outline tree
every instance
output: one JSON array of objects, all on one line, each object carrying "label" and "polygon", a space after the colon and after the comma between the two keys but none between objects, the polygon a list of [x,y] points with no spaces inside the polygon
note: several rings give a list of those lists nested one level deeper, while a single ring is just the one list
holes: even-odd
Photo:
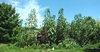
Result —
[{"label": "tree", "polygon": [[70,37],[72,38],[81,46],[91,43],[93,44],[95,42],[93,41],[97,39],[95,39],[96,29],[96,23],[94,19],[91,19],[93,18],[89,16],[87,17],[84,16],[83,18],[81,14],[77,14],[79,15],[75,15],[74,19],[71,24],[71,30],[70,34],[71,32]]},{"label": "tree", "polygon": [[[18,34],[19,33],[17,28],[21,26],[21,20],[19,20],[19,15],[20,14],[16,13],[15,8],[12,7],[12,5],[9,5],[3,2],[3,3],[0,4],[0,42],[7,43],[8,42],[12,42],[17,41],[15,39],[17,38],[15,38]],[[15,29],[16,29],[16,30],[15,31]]]},{"label": "tree", "polygon": [[46,38],[49,40],[47,40],[50,46],[53,44],[51,43],[54,43],[56,38],[56,34],[55,23],[55,15],[51,15],[50,12],[50,10],[48,9],[46,9],[45,14],[45,18],[43,22],[43,24],[46,28],[46,33],[48,33],[48,37]]},{"label": "tree", "polygon": [[56,44],[58,44],[64,40],[65,38],[66,32],[67,34],[67,24],[68,24],[66,20],[66,18],[64,18],[63,14],[64,16],[63,11],[65,9],[61,8],[58,13],[59,16],[57,21],[56,34],[57,32],[56,36],[57,40],[56,38]]},{"label": "tree", "polygon": [[100,29],[100,20],[97,20],[96,23],[96,29],[95,33],[96,31],[95,37],[95,41],[94,39],[95,43],[99,43],[100,41],[100,31],[99,33]]},{"label": "tree", "polygon": [[35,29],[37,27],[37,23],[36,14],[35,8],[33,9],[32,9],[30,13],[28,18],[25,20],[27,20],[26,25],[29,29],[33,29],[31,28]]},{"label": "tree", "polygon": [[25,26],[23,30],[24,30],[24,33],[22,35],[22,39],[24,39],[26,45],[32,45],[30,44],[36,41],[36,35],[35,37],[36,33],[36,32],[33,31],[36,29],[37,25],[36,12],[35,8],[33,9],[32,9],[28,16],[27,20],[26,18],[27,22],[26,21]]},{"label": "tree", "polygon": [[82,26],[83,22],[82,24],[83,20],[82,15],[80,14],[77,15],[75,15],[74,19],[71,24],[71,27],[70,34],[71,32],[70,37],[74,39],[76,39],[74,40],[80,44],[82,43],[80,42],[83,34],[81,34],[82,32]]}]

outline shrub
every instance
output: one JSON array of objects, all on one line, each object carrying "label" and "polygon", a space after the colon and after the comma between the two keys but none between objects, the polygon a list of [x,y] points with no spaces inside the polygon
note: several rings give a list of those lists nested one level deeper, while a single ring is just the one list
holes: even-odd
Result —
[{"label": "shrub", "polygon": [[41,44],[40,47],[44,49],[50,48],[49,44]]},{"label": "shrub", "polygon": [[54,46],[54,49],[59,49],[59,46],[55,44],[54,44],[50,47],[53,48]]},{"label": "shrub", "polygon": [[97,44],[88,44],[83,47],[83,48],[88,49],[100,49],[100,43],[95,43]]},{"label": "shrub", "polygon": [[81,47],[72,39],[65,39],[64,41],[59,44],[59,46],[64,48],[69,49],[77,47]]},{"label": "shrub", "polygon": [[37,38],[33,33],[31,34],[28,32],[26,31],[21,33],[15,38],[17,38],[17,42],[15,44],[16,46],[21,47],[27,46],[31,46],[35,43],[37,42]]},{"label": "shrub", "polygon": [[23,47],[27,44],[26,43],[25,40],[22,39],[20,40],[14,44],[16,45],[14,46]]}]

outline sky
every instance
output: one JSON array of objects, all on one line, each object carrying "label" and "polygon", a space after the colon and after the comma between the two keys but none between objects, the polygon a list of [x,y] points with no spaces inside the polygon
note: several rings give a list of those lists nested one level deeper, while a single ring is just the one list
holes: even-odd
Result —
[{"label": "sky", "polygon": [[37,17],[36,17],[38,21],[38,27],[40,27],[40,25],[41,25],[44,18],[44,11],[48,8],[49,8],[52,15],[56,15],[56,20],[58,17],[58,12],[60,9],[61,8],[65,9],[64,10],[64,17],[67,18],[67,21],[70,22],[73,20],[74,20],[74,16],[77,14],[81,13],[83,17],[84,16],[90,16],[95,19],[98,20],[96,19],[100,19],[100,0],[0,0],[0,3],[4,2],[10,4],[14,7],[16,8],[16,12],[20,14],[20,19],[23,19],[23,27],[26,21],[26,17],[27,19],[28,15],[33,8],[37,9],[36,10],[36,13]]}]

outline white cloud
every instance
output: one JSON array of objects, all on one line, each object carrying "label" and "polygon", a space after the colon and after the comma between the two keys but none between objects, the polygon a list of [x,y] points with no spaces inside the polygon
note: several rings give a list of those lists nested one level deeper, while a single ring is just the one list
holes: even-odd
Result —
[{"label": "white cloud", "polygon": [[12,0],[8,0],[10,1],[10,5],[11,4],[15,7],[17,7],[19,3],[18,1]]},{"label": "white cloud", "polygon": [[10,1],[10,5],[11,3],[16,9],[16,10],[20,15],[20,19],[23,19],[23,25],[25,23],[26,19],[28,16],[28,15],[31,11],[31,9],[35,8],[36,10],[37,17],[36,17],[38,20],[38,26],[40,26],[42,24],[43,16],[40,14],[44,12],[44,10],[48,7],[40,7],[38,4],[37,0],[29,0],[29,1],[24,4],[26,5],[22,5],[20,1],[14,0],[8,0]]}]

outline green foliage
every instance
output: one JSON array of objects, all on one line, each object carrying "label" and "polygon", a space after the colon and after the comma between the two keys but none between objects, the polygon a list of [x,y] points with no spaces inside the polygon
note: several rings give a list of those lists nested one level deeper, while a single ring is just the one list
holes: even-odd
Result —
[{"label": "green foliage", "polygon": [[17,51],[21,48],[15,46],[14,44],[8,44],[10,45],[4,44],[0,44],[0,52],[7,52],[14,51],[19,52]]},{"label": "green foliage", "polygon": [[58,44],[64,40],[66,37],[68,28],[67,30],[67,27],[68,23],[67,23],[66,18],[64,18],[63,14],[64,16],[63,11],[65,9],[61,8],[58,13],[59,16],[57,22],[56,32],[56,36],[57,40],[56,38],[56,44]]},{"label": "green foliage", "polygon": [[49,48],[49,44],[42,44],[40,45],[42,49],[46,49]]},{"label": "green foliage", "polygon": [[36,13],[34,8],[32,11],[31,9],[31,11],[28,18],[27,17],[27,22],[25,24],[26,26],[25,27],[21,27],[20,32],[20,33],[17,37],[17,42],[14,44],[17,46],[22,47],[30,45],[32,45],[37,42],[37,38],[36,33],[38,33],[33,31],[36,29],[37,24]]},{"label": "green foliage", "polygon": [[37,24],[36,13],[35,9],[32,9],[30,13],[28,18],[25,20],[27,20],[26,25],[27,27],[32,28],[32,27],[35,28],[37,27]]},{"label": "green foliage", "polygon": [[100,20],[99,20],[97,21],[96,22],[96,28],[95,26],[96,29],[95,34],[96,32],[95,37],[95,42],[98,43],[100,42],[100,31],[99,33],[100,29]]},{"label": "green foliage", "polygon": [[20,48],[13,45],[7,46],[9,45],[4,45],[3,43],[2,47],[0,43],[0,52],[84,52],[83,49],[54,49],[56,50],[48,49],[41,49],[43,48],[39,49],[34,49],[33,47],[25,48]]},{"label": "green foliage", "polygon": [[92,17],[88,16],[89,17],[82,17],[82,15],[81,14],[75,15],[75,19],[73,20],[71,24],[71,27],[70,34],[71,32],[70,37],[76,40],[79,44],[81,46],[91,43],[93,44],[96,43],[96,39],[97,35],[96,37],[97,32],[96,34],[97,29],[96,26],[96,22],[93,18],[92,20]]},{"label": "green foliage", "polygon": [[[80,46],[86,49],[100,49],[100,22],[99,20],[97,21],[90,16],[84,16],[84,17],[80,14],[75,15],[74,20],[70,23],[68,23],[66,18],[64,16],[64,12],[63,14],[64,9],[62,8],[60,9],[58,13],[58,18],[56,23],[55,16],[56,15],[51,15],[50,10],[51,9],[46,9],[43,22],[44,27],[46,27],[46,31],[44,32],[45,31],[40,29],[42,33],[46,33],[48,34],[47,40],[47,44],[42,44],[38,46],[34,46],[33,44],[37,42],[37,32],[34,32],[35,28],[36,30],[37,24],[36,13],[35,9],[32,9],[30,13],[28,18],[25,20],[27,20],[26,25],[25,27],[21,27],[21,24],[22,20],[19,20],[19,14],[17,13],[16,12],[15,8],[12,7],[12,5],[7,4],[3,2],[4,3],[0,3],[0,43],[15,43],[16,46],[12,45],[8,46],[7,50],[12,49],[19,49],[19,48],[15,46],[24,47],[30,45],[32,45],[28,48],[40,49],[41,48],[45,49],[54,47],[56,49],[63,49],[61,48],[71,49],[73,48],[74,50],[77,46],[77,48],[80,48]],[[4,50],[3,46],[2,49],[0,46],[0,51],[3,52]]]},{"label": "green foliage", "polygon": [[19,47],[24,47],[26,44],[25,40],[21,39],[18,39],[20,40],[16,42],[15,45]]},{"label": "green foliage", "polygon": [[30,32],[28,32],[26,27],[23,27],[20,35],[18,36],[17,37],[17,42],[14,44],[17,46],[22,47],[30,45],[32,45],[37,42],[37,36],[35,35],[36,33],[34,31],[34,34]]},{"label": "green foliage", "polygon": [[[19,32],[18,30],[15,31],[16,28],[21,26],[21,20],[19,20],[19,15],[20,14],[16,13],[15,8],[12,7],[12,5],[7,4],[3,2],[4,3],[0,3],[0,42],[5,43],[10,43],[8,42],[12,43],[10,42],[15,42],[16,40],[16,38],[15,38]],[[14,41],[14,40],[15,40],[15,41]]]},{"label": "green foliage", "polygon": [[69,39],[66,39],[60,43],[58,45],[60,49],[62,48],[69,49],[73,49],[77,47],[77,48],[81,48],[80,47],[77,43],[78,42],[74,42],[76,41],[72,39],[67,38]]},{"label": "green foliage", "polygon": [[100,43],[95,43],[97,44],[88,44],[83,47],[85,49],[100,49]]},{"label": "green foliage", "polygon": [[45,18],[43,22],[43,24],[46,28],[46,32],[48,33],[48,38],[47,36],[48,40],[47,40],[49,44],[49,45],[53,45],[51,44],[54,43],[56,38],[56,34],[55,25],[55,15],[52,15],[51,17],[50,10],[48,9],[46,9],[45,14]]}]

